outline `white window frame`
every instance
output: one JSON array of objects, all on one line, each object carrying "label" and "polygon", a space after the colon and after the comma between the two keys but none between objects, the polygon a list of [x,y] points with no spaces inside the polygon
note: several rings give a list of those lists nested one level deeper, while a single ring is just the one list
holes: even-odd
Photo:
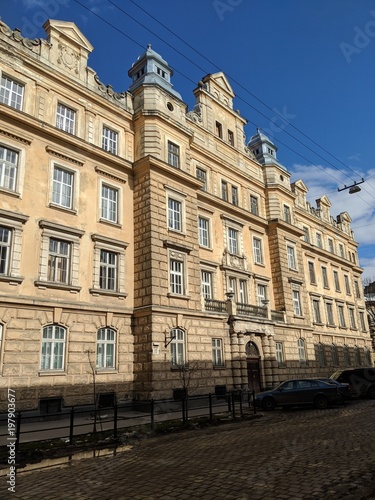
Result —
[{"label": "white window frame", "polygon": [[11,77],[2,73],[0,87],[0,102],[18,110],[22,110],[23,105],[25,85],[15,80]]},{"label": "white window frame", "polygon": [[175,328],[170,331],[170,347],[171,363],[172,367],[178,368],[180,367],[184,367],[186,363],[185,331],[180,328]]},{"label": "white window frame", "polygon": [[118,132],[110,128],[105,125],[103,125],[102,132],[102,149],[115,155],[119,154],[118,153],[119,136]]},{"label": "white window frame", "polygon": [[267,285],[261,283],[257,283],[256,287],[257,297],[257,303],[259,307],[264,307],[264,305],[263,301],[267,300]]},{"label": "white window frame", "polygon": [[313,299],[312,297],[312,304],[313,318],[313,322],[318,324],[322,324],[322,320],[321,313],[320,304],[321,302],[319,298],[314,297]]},{"label": "white window frame", "polygon": [[[78,191],[76,184],[76,171],[65,167],[59,164],[53,163],[52,168],[51,182],[52,186],[51,191],[51,198],[50,205],[60,207],[64,209],[71,210],[75,210],[75,192]],[[56,179],[57,172],[61,172],[62,177]],[[66,174],[70,177],[70,182],[67,182]],[[69,190],[69,194],[63,192]]]},{"label": "white window frame", "polygon": [[185,260],[171,257],[169,260],[169,290],[172,295],[185,295],[185,287],[184,280],[185,274],[184,261]]},{"label": "white window frame", "polygon": [[[121,195],[122,193],[120,188],[101,180],[100,183],[100,221],[109,222],[115,224],[120,224],[120,215]],[[111,193],[116,195],[114,198],[108,195]]]},{"label": "white window frame", "polygon": [[101,328],[97,331],[96,358],[96,368],[100,370],[105,369],[116,369],[116,336],[117,338],[116,332],[113,328],[105,327]]},{"label": "white window frame", "polygon": [[61,130],[73,135],[75,134],[76,126],[76,122],[77,112],[73,109],[60,102],[57,103],[56,118],[56,127]]},{"label": "white window frame", "polygon": [[248,281],[244,279],[239,279],[238,282],[238,302],[242,304],[247,304],[248,302]]},{"label": "white window frame", "polygon": [[7,190],[7,191],[16,192],[17,190],[19,174],[19,167],[20,153],[19,151],[2,144],[0,144],[0,151],[1,155],[0,162],[0,189]]},{"label": "white window frame", "polygon": [[281,342],[275,342],[275,346],[276,360],[278,364],[279,367],[284,365],[284,360],[283,343]]},{"label": "white window frame", "polygon": [[[107,295],[116,296],[122,299],[126,298],[127,294],[125,288],[125,260],[126,250],[129,244],[123,241],[110,238],[97,234],[92,234],[91,238],[94,243],[94,258],[93,281],[93,286],[90,290],[90,293],[94,295]],[[114,264],[116,268],[115,272],[116,276],[116,285],[115,289],[101,287],[103,284],[103,271],[104,267],[113,269]],[[103,259],[104,255],[109,255],[112,254],[116,255],[116,264],[105,262]],[[102,251],[108,253],[103,255]]]},{"label": "white window frame", "polygon": [[250,194],[250,213],[252,213],[254,215],[259,215],[259,198],[256,196],[252,194]]},{"label": "white window frame", "polygon": [[211,223],[210,219],[199,215],[198,218],[198,225],[199,241],[199,245],[206,248],[211,248]]},{"label": "white window frame", "polygon": [[221,338],[212,338],[212,352],[213,366],[216,367],[223,367],[224,365],[223,352],[223,343]]},{"label": "white window frame", "polygon": [[296,316],[300,317],[303,315],[302,312],[301,293],[300,290],[292,289],[292,296],[293,306],[294,316]]},{"label": "white window frame", "polygon": [[301,366],[305,366],[307,364],[306,355],[306,343],[304,339],[300,338],[299,338],[297,342],[297,343],[299,362]]},{"label": "white window frame", "polygon": [[260,237],[253,236],[253,253],[254,263],[259,265],[263,265],[264,263],[263,248],[263,241]]},{"label": "white window frame", "polygon": [[228,227],[227,231],[228,239],[228,252],[234,255],[239,255],[239,230],[232,227]]},{"label": "white window frame", "polygon": [[100,249],[99,280],[99,288],[104,291],[109,291],[114,292],[118,290],[118,276],[119,256],[118,252],[113,251],[106,249]]},{"label": "white window frame", "polygon": [[287,244],[286,251],[287,249],[287,254],[288,268],[292,270],[298,270],[297,266],[296,253],[296,249],[294,245]]},{"label": "white window frame", "polygon": [[58,283],[67,285],[70,283],[71,269],[71,249],[72,245],[70,241],[65,239],[50,237],[49,240],[48,263],[48,282]]},{"label": "white window frame", "polygon": [[4,245],[0,245],[6,249],[2,251],[7,254],[3,257],[4,263],[3,271],[0,275],[0,281],[5,281],[19,283],[23,281],[23,279],[20,274],[21,262],[21,255],[23,230],[23,226],[27,221],[29,217],[19,213],[15,213],[7,210],[0,209],[0,227],[4,228],[4,230],[9,231],[8,236],[8,241],[4,241]]},{"label": "white window frame", "polygon": [[203,298],[211,300],[213,297],[213,273],[210,271],[205,270],[201,270],[201,290]]},{"label": "white window frame", "polygon": [[42,343],[41,350],[40,371],[44,372],[53,371],[64,371],[65,365],[65,355],[67,336],[67,329],[57,324],[45,326],[42,330]]},{"label": "white window frame", "polygon": [[12,246],[13,228],[1,225],[0,226],[0,276],[8,276],[9,274],[11,260]]}]

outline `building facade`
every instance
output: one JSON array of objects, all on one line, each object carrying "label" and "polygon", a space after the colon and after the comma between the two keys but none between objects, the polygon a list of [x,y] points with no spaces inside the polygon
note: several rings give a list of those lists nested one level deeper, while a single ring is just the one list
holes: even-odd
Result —
[{"label": "building facade", "polygon": [[170,398],[183,388],[191,394],[237,389],[263,389],[292,376],[329,375],[341,366],[371,365],[371,347],[356,246],[347,212],[332,218],[329,199],[324,195],[313,208],[306,200],[308,189],[301,179],[291,184],[289,173],[277,159],[277,148],[259,129],[248,143],[245,138],[246,120],[233,107],[234,94],[223,72],[205,76],[194,91],[196,104],[190,112],[171,82],[173,73],[167,62],[149,46],[129,70],[130,86],[126,92],[114,92],[86,63],[93,48],[74,23],[50,20],[45,25],[46,39],[29,40],[0,21],[0,252],[0,390],[4,396],[9,387],[16,390],[19,410],[93,403],[95,399]]}]

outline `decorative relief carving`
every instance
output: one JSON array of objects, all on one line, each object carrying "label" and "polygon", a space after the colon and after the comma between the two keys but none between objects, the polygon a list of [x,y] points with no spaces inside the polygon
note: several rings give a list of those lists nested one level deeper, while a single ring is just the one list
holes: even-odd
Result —
[{"label": "decorative relief carving", "polygon": [[22,44],[25,47],[31,50],[36,46],[38,46],[42,43],[40,39],[36,39],[32,40],[28,38],[26,38],[21,35],[21,31],[17,28],[13,30],[10,29],[4,22],[0,20],[0,32],[4,34],[11,39]]},{"label": "decorative relief carving", "polygon": [[243,271],[247,271],[248,270],[247,259],[245,255],[241,256],[233,254],[225,250],[223,253],[222,265],[228,267],[229,267]]},{"label": "decorative relief carving", "polygon": [[126,95],[125,92],[119,93],[118,93],[114,91],[112,86],[110,85],[105,86],[99,79],[98,75],[96,74],[95,73],[94,78],[95,81],[98,85],[98,89],[106,96],[115,100],[120,101],[124,100]]},{"label": "decorative relief carving", "polygon": [[79,53],[75,51],[71,48],[61,43],[58,44],[59,53],[57,61],[60,65],[61,63],[69,69],[72,70],[77,74],[79,73],[79,61],[80,57]]},{"label": "decorative relief carving", "polygon": [[202,122],[201,110],[201,106],[202,105],[198,104],[194,106],[194,109],[189,112],[188,112],[186,116],[192,120],[194,122],[199,123],[197,122]]},{"label": "decorative relief carving", "polygon": [[69,162],[79,166],[83,166],[84,164],[84,162],[79,160],[77,160],[66,155],[65,154],[52,149],[48,146],[46,146],[46,152],[52,155],[65,161],[69,161]]}]

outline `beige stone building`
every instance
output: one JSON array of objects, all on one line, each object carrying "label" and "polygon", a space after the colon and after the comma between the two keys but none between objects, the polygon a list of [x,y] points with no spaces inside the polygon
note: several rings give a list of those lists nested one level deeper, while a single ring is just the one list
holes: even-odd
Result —
[{"label": "beige stone building", "polygon": [[371,343],[365,311],[357,249],[347,212],[333,218],[326,195],[313,208],[306,200],[307,186],[300,180],[290,184],[290,175],[277,159],[275,145],[258,130],[248,143],[245,138],[246,121],[233,107],[234,94],[223,72],[205,76],[194,91],[197,105],[190,112],[171,82],[173,73],[167,62],[149,46],[129,69],[130,89],[119,94],[86,64],[93,47],[74,23],[50,20],[45,25],[46,39],[29,41],[0,21],[0,389],[4,403],[8,387],[16,390],[18,408],[50,412],[63,406],[92,403],[94,380],[98,400],[106,403],[131,398],[169,398],[185,387],[194,394],[236,389],[265,388],[291,376],[329,375],[339,367],[371,364]]}]

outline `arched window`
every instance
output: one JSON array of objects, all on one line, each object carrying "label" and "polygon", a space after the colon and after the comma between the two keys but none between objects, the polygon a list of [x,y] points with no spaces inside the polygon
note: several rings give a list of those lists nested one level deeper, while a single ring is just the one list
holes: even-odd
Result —
[{"label": "arched window", "polygon": [[115,330],[106,327],[98,330],[97,337],[97,347],[96,364],[96,368],[115,368],[116,341],[116,334]]},{"label": "arched window", "polygon": [[246,356],[249,357],[257,357],[259,358],[260,356],[258,348],[254,342],[249,341],[246,345],[245,350],[246,348]]},{"label": "arched window", "polygon": [[43,328],[42,335],[41,367],[41,370],[64,370],[66,335],[66,329],[58,325],[50,325]]},{"label": "arched window", "polygon": [[306,355],[305,340],[301,338],[299,338],[297,343],[298,349],[298,353],[300,365],[306,365]]},{"label": "arched window", "polygon": [[176,367],[180,367],[185,365],[185,332],[179,328],[175,328],[170,331],[170,335],[171,343],[170,341],[171,355],[171,364]]}]

